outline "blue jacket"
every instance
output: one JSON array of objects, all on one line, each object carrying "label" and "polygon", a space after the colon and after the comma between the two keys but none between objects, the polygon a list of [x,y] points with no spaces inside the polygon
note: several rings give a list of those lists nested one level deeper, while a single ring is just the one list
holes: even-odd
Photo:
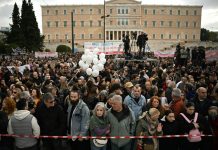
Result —
[{"label": "blue jacket", "polygon": [[134,113],[136,121],[139,120],[139,117],[142,113],[142,109],[145,104],[146,106],[146,100],[144,96],[142,94],[140,97],[138,103],[135,101],[134,96],[132,93],[130,97],[130,95],[126,96],[124,100],[124,104],[128,106]]},{"label": "blue jacket", "polygon": [[81,100],[79,100],[79,102],[75,108],[73,112],[71,120],[69,120],[70,118],[70,114],[72,106],[73,105],[69,104],[67,112],[68,112],[68,121],[67,121],[69,125],[69,121],[71,121],[70,134],[73,136],[86,136],[88,135],[88,131],[90,119],[90,112],[86,104]]}]

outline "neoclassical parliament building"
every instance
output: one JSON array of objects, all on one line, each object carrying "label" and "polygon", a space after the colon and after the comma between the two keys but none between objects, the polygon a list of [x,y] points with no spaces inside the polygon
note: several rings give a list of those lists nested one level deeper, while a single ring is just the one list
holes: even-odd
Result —
[{"label": "neoclassical parliament building", "polygon": [[133,32],[137,32],[138,36],[142,32],[148,33],[149,42],[160,45],[160,43],[185,42],[196,42],[200,40],[202,6],[184,5],[148,5],[144,4],[140,1],[132,0],[111,0],[99,5],[45,5],[41,6],[42,10],[42,25],[43,33],[45,36],[45,43],[46,47],[50,47],[52,49],[61,44],[71,46],[72,44],[72,33],[74,33],[74,40],[75,46],[83,46],[84,42],[121,42],[122,38],[122,35],[132,35]]}]

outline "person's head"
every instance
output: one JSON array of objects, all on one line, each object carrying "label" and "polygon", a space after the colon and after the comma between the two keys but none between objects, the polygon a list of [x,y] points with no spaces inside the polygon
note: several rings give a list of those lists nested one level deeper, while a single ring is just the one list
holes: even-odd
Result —
[{"label": "person's head", "polygon": [[201,100],[203,100],[207,98],[207,89],[203,87],[199,87],[197,90],[198,99]]},{"label": "person's head", "polygon": [[218,107],[216,106],[211,106],[208,111],[208,114],[211,119],[215,120],[217,118],[218,114]]},{"label": "person's head", "polygon": [[149,116],[150,116],[151,120],[156,121],[157,121],[160,115],[160,111],[158,109],[154,108],[150,108],[148,112]]},{"label": "person's head", "polygon": [[42,99],[47,108],[54,107],[55,103],[54,96],[50,93],[45,93],[42,97]]},{"label": "person's head", "polygon": [[113,93],[112,92],[116,94],[117,95],[122,95],[122,90],[120,84],[116,83],[112,84],[111,87],[110,91],[112,91],[109,93]]},{"label": "person's head", "polygon": [[105,106],[103,102],[98,102],[100,103],[97,103],[93,111],[93,115],[96,115],[98,117],[105,117],[106,113],[106,111]]},{"label": "person's head", "polygon": [[133,87],[133,86],[132,82],[126,82],[124,86],[127,91],[130,92],[132,91]]},{"label": "person's head", "polygon": [[180,99],[181,99],[181,90],[178,88],[173,88],[172,93],[172,97],[174,101],[176,101]]},{"label": "person's head", "polygon": [[69,96],[71,104],[72,103],[77,103],[78,102],[80,98],[80,94],[79,91],[75,90],[71,90],[73,91],[70,91]]},{"label": "person's head", "polygon": [[150,81],[146,81],[145,84],[146,91],[147,90],[151,90],[151,86],[152,86]]},{"label": "person's head", "polygon": [[119,95],[115,95],[111,98],[112,108],[113,110],[117,112],[123,111],[122,110],[122,97]]},{"label": "person's head", "polygon": [[170,122],[174,122],[175,120],[175,115],[172,110],[168,109],[170,110],[167,110],[165,111],[165,115],[166,119]]},{"label": "person's head", "polygon": [[141,95],[141,88],[138,84],[134,86],[133,89],[133,93],[134,97],[139,98]]},{"label": "person's head", "polygon": [[22,98],[23,99],[19,99],[19,100],[16,104],[17,111],[18,110],[27,110],[28,109],[28,105],[27,100]]},{"label": "person's head", "polygon": [[152,96],[154,97],[151,97],[150,101],[152,109],[153,108],[157,108],[161,105],[161,101],[159,97],[157,96]]},{"label": "person's head", "polygon": [[187,102],[185,106],[186,112],[190,115],[192,115],[195,111],[195,104],[192,102]]},{"label": "person's head", "polygon": [[11,114],[15,111],[16,107],[16,103],[12,98],[8,97],[6,97],[3,101],[2,106],[2,110],[9,115],[10,114]]},{"label": "person's head", "polygon": [[38,74],[35,70],[33,73],[33,78],[38,79]]},{"label": "person's head", "polygon": [[41,96],[40,90],[37,88],[32,88],[31,92],[31,96],[34,98],[40,98]]}]

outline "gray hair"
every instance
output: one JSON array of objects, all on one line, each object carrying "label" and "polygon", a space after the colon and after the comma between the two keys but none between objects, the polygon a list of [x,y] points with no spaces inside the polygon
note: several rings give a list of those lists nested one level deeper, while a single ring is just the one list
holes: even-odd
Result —
[{"label": "gray hair", "polygon": [[172,96],[179,97],[177,98],[181,97],[181,90],[178,88],[173,88],[172,95]]},{"label": "gray hair", "polygon": [[50,93],[45,93],[42,97],[42,101],[44,102],[48,100],[54,100],[54,96]]},{"label": "gray hair", "polygon": [[103,117],[107,116],[106,115],[106,108],[104,103],[102,102],[98,102],[93,110],[93,115],[97,116],[96,115],[97,109],[99,106],[103,107],[104,111]]},{"label": "gray hair", "polygon": [[110,99],[113,101],[117,101],[121,103],[122,104],[123,103],[122,98],[120,95],[115,95]]}]

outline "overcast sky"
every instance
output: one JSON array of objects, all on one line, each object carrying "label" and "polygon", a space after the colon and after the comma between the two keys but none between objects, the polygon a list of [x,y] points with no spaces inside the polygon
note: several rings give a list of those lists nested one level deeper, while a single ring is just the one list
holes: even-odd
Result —
[{"label": "overcast sky", "polygon": [[[173,1],[167,0],[141,0],[143,5],[144,4],[166,4],[175,5],[203,5],[202,16],[202,27],[210,30],[217,31],[218,31],[218,4],[217,0],[178,0],[171,2]],[[32,0],[36,17],[39,25],[40,31],[42,27],[41,8],[40,5],[49,5],[70,4],[103,4],[105,0]],[[9,23],[11,23],[11,17],[10,19],[13,10],[13,6],[15,2],[18,4],[19,9],[21,9],[21,5],[23,0],[0,0],[0,27],[9,27]]]}]

